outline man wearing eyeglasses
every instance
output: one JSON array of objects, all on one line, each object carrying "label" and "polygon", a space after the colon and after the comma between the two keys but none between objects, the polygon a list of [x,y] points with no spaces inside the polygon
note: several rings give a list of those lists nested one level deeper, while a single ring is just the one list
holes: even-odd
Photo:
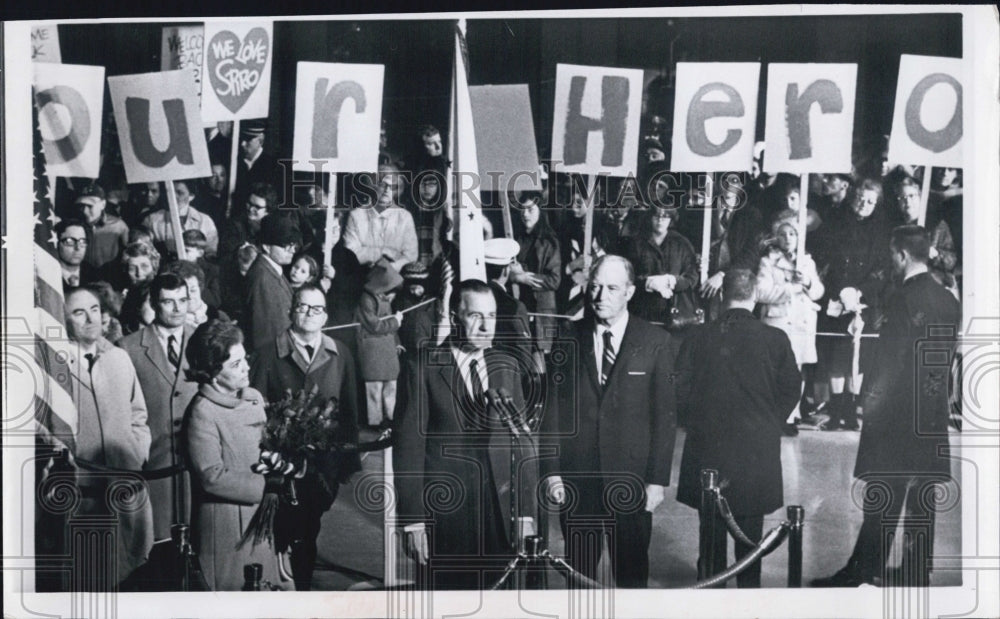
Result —
[{"label": "man wearing eyeglasses", "polygon": [[91,233],[91,227],[85,221],[76,219],[62,219],[54,228],[57,239],[57,256],[61,267],[64,290],[88,284],[99,279],[97,272],[90,264],[84,261]]},{"label": "man wearing eyeglasses", "polygon": [[[321,332],[327,318],[326,294],[319,288],[308,283],[295,290],[290,316],[291,326],[261,348],[251,367],[251,385],[262,393],[268,401],[281,400],[289,390],[293,395],[301,390],[317,389],[317,397],[326,400],[336,397],[338,406],[335,416],[337,441],[353,442],[357,440],[357,396],[354,359],[347,347]],[[304,477],[296,481],[299,506],[282,505],[277,515],[275,527],[277,550],[284,551],[291,550],[290,559],[296,590],[309,590],[317,554],[316,540],[319,533],[322,514],[328,510],[336,498],[339,485],[361,467],[358,455],[334,452],[317,454],[309,460]]]},{"label": "man wearing eyeglasses", "polygon": [[300,231],[293,221],[276,213],[271,213],[261,221],[260,241],[262,250],[248,270],[246,277],[245,311],[247,343],[255,351],[287,329],[291,324],[289,318],[292,305],[292,291],[282,269],[290,263],[302,242]]}]

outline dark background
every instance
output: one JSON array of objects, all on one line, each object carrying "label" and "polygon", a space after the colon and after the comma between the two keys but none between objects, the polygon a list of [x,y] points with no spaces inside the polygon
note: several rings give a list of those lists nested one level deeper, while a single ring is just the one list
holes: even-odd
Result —
[{"label": "dark background", "polygon": [[[668,118],[672,115],[672,68],[680,61],[762,62],[757,134],[762,139],[768,62],[858,62],[855,144],[890,132],[900,54],[960,57],[962,52],[962,18],[959,14],[705,18],[538,19],[468,20],[470,84],[528,83],[530,89],[539,153],[544,159],[550,150],[555,71],[556,63],[642,68],[661,86],[648,101],[649,108]],[[374,21],[326,21],[295,18],[274,24],[274,57],[266,149],[279,157],[291,154],[296,61],[379,63],[386,65],[383,116],[387,123],[391,149],[406,156],[417,146],[416,129],[426,123],[438,126],[447,140],[454,22],[442,20]],[[149,23],[61,25],[59,29],[63,63],[104,65],[109,76],[160,70],[161,28],[175,22],[159,21]],[[110,99],[106,96],[106,109],[110,117]]]}]

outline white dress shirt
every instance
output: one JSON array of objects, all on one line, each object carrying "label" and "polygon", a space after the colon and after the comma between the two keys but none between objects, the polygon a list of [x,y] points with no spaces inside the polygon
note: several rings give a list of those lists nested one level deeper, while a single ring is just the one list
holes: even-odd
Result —
[{"label": "white dress shirt", "polygon": [[608,327],[595,323],[596,327],[593,336],[596,367],[600,375],[603,362],[604,342],[604,331],[610,331],[612,343],[616,357],[620,354],[622,342],[629,318],[629,313],[626,311],[617,321]]},{"label": "white dress shirt", "polygon": [[478,349],[466,351],[456,347],[452,347],[452,354],[463,380],[469,394],[473,395],[473,387],[471,371],[471,361],[477,360],[477,372],[479,375],[484,392],[489,389],[489,379],[485,361],[484,350]]},{"label": "white dress shirt", "polygon": [[181,348],[183,341],[184,329],[183,325],[172,329],[170,329],[155,323],[154,328],[158,340],[169,362],[170,355],[169,352],[169,338],[172,334],[175,338],[176,351],[179,358],[181,353]]}]

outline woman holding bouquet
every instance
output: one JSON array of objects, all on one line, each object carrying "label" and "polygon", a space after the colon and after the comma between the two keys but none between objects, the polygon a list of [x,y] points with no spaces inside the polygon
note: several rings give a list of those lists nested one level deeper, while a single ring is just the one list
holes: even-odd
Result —
[{"label": "woman holding bouquet", "polygon": [[265,484],[281,486],[284,477],[276,473],[264,476],[252,472],[251,466],[258,462],[262,433],[266,419],[263,396],[249,385],[249,367],[243,345],[243,334],[233,322],[210,319],[195,331],[186,352],[189,365],[188,378],[199,383],[199,390],[188,410],[187,444],[195,493],[193,518],[196,546],[207,583],[214,591],[240,591],[244,582],[244,565],[258,562],[263,568],[262,580],[282,589],[294,589],[291,583],[279,580],[278,558],[271,546],[246,544],[236,548],[265,491]]}]

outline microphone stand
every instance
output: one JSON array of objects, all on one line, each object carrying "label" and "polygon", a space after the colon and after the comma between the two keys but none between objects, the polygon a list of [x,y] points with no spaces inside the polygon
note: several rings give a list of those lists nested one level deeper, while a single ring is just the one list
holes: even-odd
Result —
[{"label": "microphone stand", "polygon": [[[523,574],[524,590],[543,590],[549,588],[544,570],[551,567],[563,574],[569,582],[576,582],[588,588],[601,588],[600,584],[575,570],[562,559],[551,554],[546,547],[543,536],[537,534],[524,536],[523,549],[519,543],[518,518],[517,450],[519,438],[523,435],[531,445],[531,430],[527,423],[522,420],[518,424],[519,416],[512,397],[503,388],[487,390],[487,400],[496,409],[500,418],[508,426],[510,445],[510,505],[511,549],[514,556],[508,563],[501,577],[489,588],[495,591],[504,587],[512,575]],[[519,577],[515,582],[522,582]]]}]

